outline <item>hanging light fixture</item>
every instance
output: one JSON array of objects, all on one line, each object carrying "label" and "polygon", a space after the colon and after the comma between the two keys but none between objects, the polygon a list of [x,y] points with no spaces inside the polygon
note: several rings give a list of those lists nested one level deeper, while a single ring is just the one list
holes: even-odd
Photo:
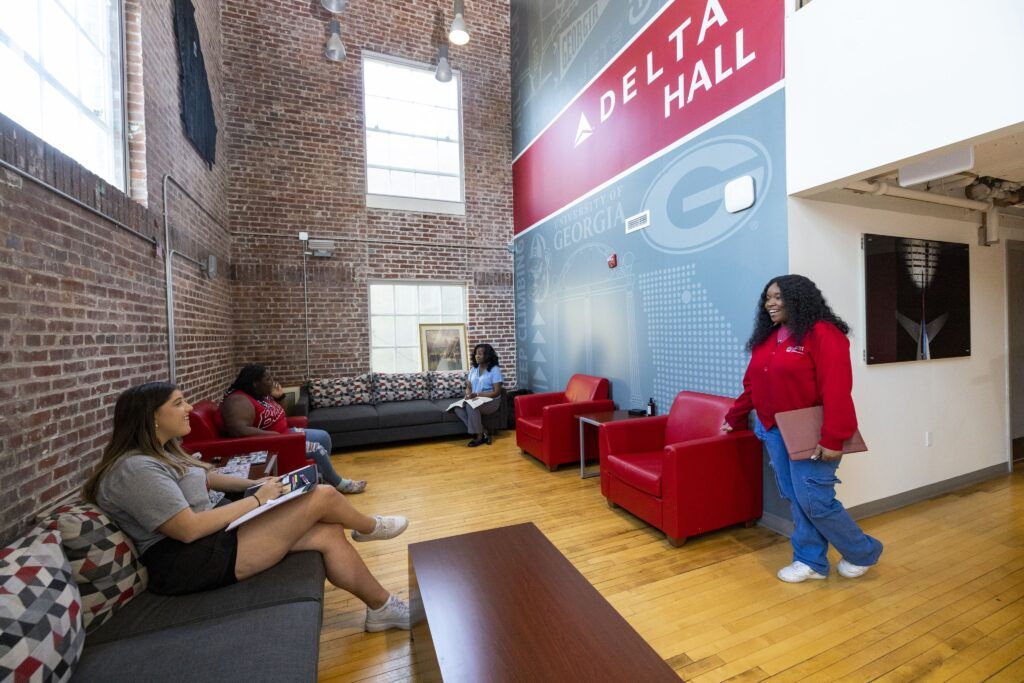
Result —
[{"label": "hanging light fixture", "polygon": [[[346,51],[343,43],[340,37],[340,21],[336,19],[332,19],[330,23],[330,28],[331,34],[325,46],[325,54],[326,58],[332,61],[343,61],[346,57]],[[329,0],[324,0],[325,6]]]},{"label": "hanging light fixture", "polygon": [[436,80],[445,83],[451,81],[453,74],[448,59],[448,45],[441,45],[438,50],[438,61],[435,73]]},{"label": "hanging light fixture", "polygon": [[449,35],[449,39],[452,44],[459,45],[464,45],[468,43],[470,38],[464,17],[464,0],[455,0],[455,17],[451,25]]},{"label": "hanging light fixture", "polygon": [[334,14],[338,14],[344,10],[347,4],[347,0],[322,0],[322,4],[325,9]]}]

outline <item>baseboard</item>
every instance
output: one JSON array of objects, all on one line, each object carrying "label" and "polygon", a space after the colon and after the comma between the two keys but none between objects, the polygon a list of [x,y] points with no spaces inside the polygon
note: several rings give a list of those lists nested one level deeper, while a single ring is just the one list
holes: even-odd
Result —
[{"label": "baseboard", "polygon": [[855,520],[869,517],[953,492],[960,489],[1007,474],[1010,470],[1008,462],[988,467],[982,469],[885,498],[865,503],[848,508],[848,512]]},{"label": "baseboard", "polygon": [[[979,470],[874,501],[854,506],[847,509],[851,516],[856,520],[869,517],[943,495],[1007,474],[1010,466],[1004,463]],[[793,521],[768,512],[764,512],[758,524],[784,536],[791,536],[793,529]]]}]

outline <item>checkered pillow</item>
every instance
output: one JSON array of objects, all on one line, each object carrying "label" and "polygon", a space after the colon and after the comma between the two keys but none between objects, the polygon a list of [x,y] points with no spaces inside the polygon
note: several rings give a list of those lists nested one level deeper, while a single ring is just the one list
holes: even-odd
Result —
[{"label": "checkered pillow", "polygon": [[0,550],[0,681],[68,681],[82,651],[85,637],[82,621],[80,596],[67,559],[62,551],[60,533],[37,526],[32,532]]},{"label": "checkered pillow", "polygon": [[431,386],[430,393],[430,398],[434,400],[448,398],[458,398],[464,396],[468,373],[464,372],[432,372],[430,375]]},{"label": "checkered pillow", "polygon": [[315,379],[310,382],[309,389],[313,408],[332,407],[363,404],[372,404],[374,400],[373,384],[374,376],[371,372],[362,375],[346,378]]},{"label": "checkered pillow", "polygon": [[104,512],[94,505],[78,502],[58,507],[42,522],[50,529],[59,531],[64,551],[68,559],[82,599],[84,628],[91,631],[103,624],[122,606],[146,588],[148,576],[131,541],[110,519]]},{"label": "checkered pillow", "polygon": [[389,402],[425,399],[429,397],[428,375],[424,373],[406,373],[402,374],[376,374],[377,402]]}]

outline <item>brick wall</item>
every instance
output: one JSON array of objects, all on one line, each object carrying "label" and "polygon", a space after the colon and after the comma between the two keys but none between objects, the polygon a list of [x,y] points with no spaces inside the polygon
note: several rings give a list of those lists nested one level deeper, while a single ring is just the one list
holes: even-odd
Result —
[{"label": "brick wall", "polygon": [[[226,150],[220,90],[220,32],[217,2],[194,2],[220,130],[217,164],[210,172],[183,135],[179,114],[177,57],[174,51],[171,0],[130,0],[126,19],[129,49],[142,49],[142,63],[128,55],[130,79],[145,86],[128,99],[128,106],[145,106],[145,126],[129,150],[134,159],[144,158],[149,211],[0,114],[1,158],[142,233],[137,237],[10,170],[0,168],[0,395],[9,411],[0,428],[0,543],[21,529],[38,509],[80,486],[98,458],[109,433],[113,405],[117,395],[130,385],[167,377],[167,337],[164,265],[148,237],[163,241],[161,181],[169,171],[226,227]],[[174,260],[179,380],[192,399],[215,396],[231,378],[230,236],[178,190],[172,188],[169,203],[173,248],[201,261],[211,252],[220,258],[222,274],[209,281],[192,262],[180,256]]]},{"label": "brick wall", "polygon": [[368,279],[457,280],[468,285],[470,343],[488,341],[495,346],[509,375],[514,373],[512,261],[504,246],[511,240],[511,155],[508,0],[467,2],[472,39],[468,46],[451,48],[451,63],[463,76],[466,209],[465,217],[366,209],[364,197],[364,141],[361,82],[362,49],[428,63],[435,59],[439,29],[451,21],[451,2],[351,3],[340,18],[348,58],[335,64],[322,57],[329,16],[318,3],[301,0],[223,0],[224,62],[231,170],[228,191],[230,223],[234,237],[232,277],[237,363],[255,361],[270,365],[284,384],[297,383],[306,377],[300,229],[315,237],[339,240],[332,259],[313,259],[308,263],[311,376],[355,374],[369,370]]}]

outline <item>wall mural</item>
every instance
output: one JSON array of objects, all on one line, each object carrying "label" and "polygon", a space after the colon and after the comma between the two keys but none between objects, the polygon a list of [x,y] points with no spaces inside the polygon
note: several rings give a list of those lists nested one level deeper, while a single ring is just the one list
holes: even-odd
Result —
[{"label": "wall mural", "polygon": [[970,355],[970,305],[969,248],[968,244],[868,234],[864,236],[867,337],[867,364],[876,364],[915,360],[926,360]]}]

